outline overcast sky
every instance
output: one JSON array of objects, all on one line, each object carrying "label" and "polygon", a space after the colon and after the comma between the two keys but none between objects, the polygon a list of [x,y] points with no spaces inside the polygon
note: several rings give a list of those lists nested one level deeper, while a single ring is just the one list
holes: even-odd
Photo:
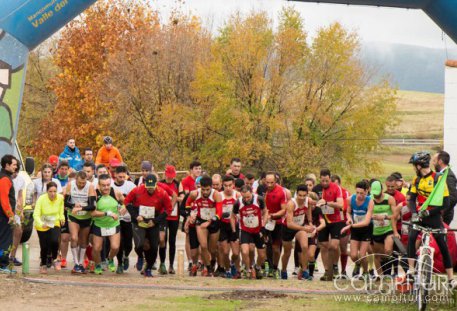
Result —
[{"label": "overcast sky", "polygon": [[[213,31],[217,30],[228,16],[237,10],[247,13],[254,9],[261,9],[267,11],[271,18],[276,21],[279,12],[284,5],[293,5],[301,14],[304,20],[306,29],[312,37],[319,27],[325,26],[333,22],[338,21],[348,28],[358,32],[364,42],[384,42],[417,45],[435,48],[442,48],[455,49],[457,46],[447,35],[443,41],[441,29],[421,10],[413,10],[342,5],[332,4],[293,2],[282,0],[186,0],[182,6],[185,11],[191,11],[202,18],[206,26],[210,25]],[[153,7],[159,9],[165,18],[169,13],[171,8],[175,6],[175,0],[152,0]]]}]

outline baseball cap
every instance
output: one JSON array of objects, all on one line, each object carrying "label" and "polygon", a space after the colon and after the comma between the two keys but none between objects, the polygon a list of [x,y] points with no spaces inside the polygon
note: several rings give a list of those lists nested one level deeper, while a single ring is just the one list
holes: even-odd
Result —
[{"label": "baseball cap", "polygon": [[52,155],[48,158],[48,162],[51,164],[58,164],[59,160],[58,156],[56,155]]},{"label": "baseball cap", "polygon": [[174,166],[170,165],[166,165],[165,170],[165,177],[170,178],[175,178],[176,176],[176,170]]},{"label": "baseball cap", "polygon": [[113,139],[109,136],[105,136],[103,140],[104,144],[111,144],[113,143]]},{"label": "baseball cap", "polygon": [[157,181],[156,175],[150,174],[144,179],[145,188],[155,188]]},{"label": "baseball cap", "polygon": [[142,161],[141,164],[141,170],[146,170],[151,171],[152,169],[152,165],[150,161]]},{"label": "baseball cap", "polygon": [[371,184],[371,188],[370,193],[376,196],[380,195],[382,191],[382,186],[380,182],[379,181],[375,181]]},{"label": "baseball cap", "polygon": [[114,158],[109,161],[109,165],[114,168],[115,167],[121,166],[122,163],[116,158]]}]

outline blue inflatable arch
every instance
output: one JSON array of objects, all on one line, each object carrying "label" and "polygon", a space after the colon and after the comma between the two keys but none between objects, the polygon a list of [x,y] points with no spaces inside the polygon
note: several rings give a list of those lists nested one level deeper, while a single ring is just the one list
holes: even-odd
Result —
[{"label": "blue inflatable arch", "polygon": [[302,0],[293,0],[295,1],[306,2],[329,3],[355,5],[380,6],[402,8],[421,9],[455,42],[457,43],[457,0],[350,0],[326,0],[322,1]]}]

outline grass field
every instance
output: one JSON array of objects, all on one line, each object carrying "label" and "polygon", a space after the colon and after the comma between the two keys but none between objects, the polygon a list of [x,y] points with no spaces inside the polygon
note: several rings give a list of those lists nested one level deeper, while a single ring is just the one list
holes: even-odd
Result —
[{"label": "grass field", "polygon": [[[405,91],[399,91],[397,109],[400,119],[398,124],[388,132],[387,138],[424,138],[443,139],[444,106],[444,95],[440,94]],[[384,146],[378,151],[370,156],[381,161],[382,169],[379,177],[386,177],[395,171],[401,172],[406,181],[410,181],[414,176],[411,165],[407,164],[412,153],[422,150],[433,152],[440,148],[436,146]]]},{"label": "grass field", "polygon": [[418,92],[406,91],[399,91],[397,108],[399,119],[399,124],[389,132],[388,137],[397,138],[437,138],[439,139],[443,137],[444,103],[444,94],[439,94]]}]

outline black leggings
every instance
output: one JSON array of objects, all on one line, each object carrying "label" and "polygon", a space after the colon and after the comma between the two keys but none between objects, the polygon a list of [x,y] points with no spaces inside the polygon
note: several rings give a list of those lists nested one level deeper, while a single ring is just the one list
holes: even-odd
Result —
[{"label": "black leggings", "polygon": [[122,264],[122,261],[124,257],[128,258],[131,251],[132,251],[133,245],[132,238],[133,240],[133,232],[132,225],[130,222],[126,222],[121,220],[120,223],[120,247],[118,252],[116,256],[119,264]]},{"label": "black leggings", "polygon": [[[452,268],[452,264],[450,254],[448,249],[446,236],[442,234],[433,234],[434,237],[437,243],[443,258],[443,262],[446,269]],[[427,217],[419,223],[419,225],[430,228],[435,229],[442,228],[444,227],[439,214]],[[412,229],[409,231],[408,244],[408,258],[416,258],[416,248],[415,246],[416,240],[420,232]]]},{"label": "black leggings", "polygon": [[47,259],[49,255],[54,261],[57,257],[59,246],[59,240],[61,232],[61,227],[55,227],[45,231],[37,231],[39,239],[41,264],[42,266],[47,264]]},{"label": "black leggings", "polygon": [[177,233],[179,226],[179,220],[167,220],[167,227],[165,231],[165,247],[159,249],[160,262],[163,263],[165,262],[166,252],[166,248],[167,242],[169,245],[169,267],[173,267],[176,251],[176,243]]},{"label": "black leggings", "polygon": [[[154,227],[148,229],[139,227],[137,224],[133,224],[133,237],[135,244],[135,251],[138,253],[144,252],[147,264],[146,269],[151,269],[157,258],[158,249],[159,243],[159,225],[155,225]],[[144,250],[143,246],[146,238],[149,242],[150,246],[148,250]]]}]

